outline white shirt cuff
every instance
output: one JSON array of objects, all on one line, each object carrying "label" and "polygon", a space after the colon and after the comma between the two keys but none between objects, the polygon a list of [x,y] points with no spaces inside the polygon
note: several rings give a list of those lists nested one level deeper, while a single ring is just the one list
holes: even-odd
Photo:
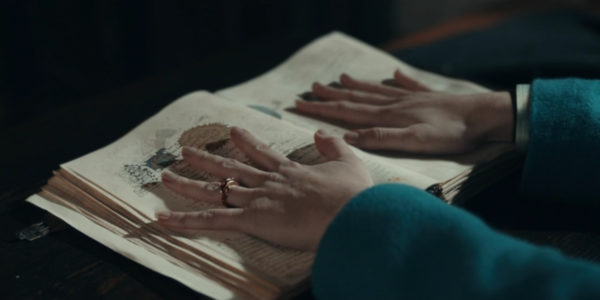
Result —
[{"label": "white shirt cuff", "polygon": [[518,84],[516,87],[516,93],[515,91],[516,98],[516,102],[515,144],[517,152],[526,152],[529,139],[530,113],[530,84]]}]

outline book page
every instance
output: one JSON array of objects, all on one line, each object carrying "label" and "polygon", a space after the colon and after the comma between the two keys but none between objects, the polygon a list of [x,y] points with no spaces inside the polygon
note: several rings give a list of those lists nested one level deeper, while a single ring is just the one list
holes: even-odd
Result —
[{"label": "book page", "polygon": [[[185,176],[198,179],[210,179],[209,175],[190,168],[180,157],[180,148],[185,145],[197,147],[219,155],[246,160],[228,139],[228,127],[235,126],[246,128],[277,151],[303,163],[314,163],[322,159],[314,147],[312,133],[254,110],[232,104],[226,100],[204,92],[195,92],[179,99],[117,141],[101,149],[60,166],[70,180],[121,215],[129,214],[137,216],[140,223],[156,221],[155,212],[168,210],[181,211],[193,211],[213,207],[206,203],[184,198],[168,190],[159,182],[160,175],[166,168]],[[241,233],[225,232],[204,232],[194,237],[175,237],[178,246],[191,245],[203,251],[195,253],[236,268],[238,273],[256,277],[255,281],[267,285],[272,282],[279,287],[290,287],[308,278],[313,258],[312,253],[279,247]],[[362,151],[354,150],[364,161],[377,183],[396,181],[409,182],[414,185],[423,186],[433,183],[433,179],[402,169],[391,168],[372,159]]]},{"label": "book page", "polygon": [[[329,83],[338,81],[340,74],[346,73],[360,79],[376,82],[392,77],[393,72],[397,69],[434,90],[460,94],[484,92],[490,91],[483,87],[467,81],[448,78],[414,68],[384,52],[341,33],[335,32],[314,41],[297,52],[289,59],[265,74],[241,84],[218,91],[217,94],[229,99],[233,102],[245,105],[267,113],[275,117],[297,125],[313,132],[319,129],[341,136],[348,129],[326,121],[298,114],[293,111],[295,100],[299,99],[299,95],[309,90],[313,82]],[[434,179],[440,183],[466,171],[475,164],[487,161],[512,148],[509,144],[491,144],[464,155],[441,157],[432,157],[396,154],[386,156],[376,155],[379,159],[383,158],[385,164],[392,164],[398,168],[408,169]]]}]

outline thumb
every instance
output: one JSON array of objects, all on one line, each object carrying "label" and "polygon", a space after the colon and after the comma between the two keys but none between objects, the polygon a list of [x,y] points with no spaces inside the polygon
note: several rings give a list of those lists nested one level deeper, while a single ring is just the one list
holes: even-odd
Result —
[{"label": "thumb", "polygon": [[394,150],[414,152],[421,152],[421,148],[424,146],[413,128],[383,128],[377,127],[375,128],[363,129],[355,130],[344,135],[344,140],[348,143],[360,148],[374,150]]},{"label": "thumb", "polygon": [[348,145],[341,139],[328,135],[322,130],[318,130],[314,136],[315,144],[318,151],[325,157],[329,160],[339,160],[354,159],[355,155]]}]

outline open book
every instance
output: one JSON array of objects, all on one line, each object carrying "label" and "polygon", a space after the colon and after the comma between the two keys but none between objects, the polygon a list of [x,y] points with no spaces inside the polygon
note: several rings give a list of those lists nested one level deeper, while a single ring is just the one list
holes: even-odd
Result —
[{"label": "open book", "polygon": [[[297,161],[308,164],[319,162],[322,158],[313,146],[314,130],[323,129],[330,134],[341,135],[348,129],[293,112],[294,101],[315,81],[332,82],[343,72],[365,80],[380,81],[398,69],[434,90],[456,93],[484,92],[485,88],[469,82],[447,78],[413,68],[387,54],[340,33],[331,33],[306,46],[285,62],[268,73],[242,84],[213,93],[200,91],[183,96],[112,144],[72,161],[62,164],[40,193],[31,196],[28,201],[56,215],[78,230],[120,253],[201,293],[214,298],[269,299],[288,296],[307,287],[314,253],[280,247],[241,233],[208,231],[182,234],[171,232],[156,223],[155,212],[168,210],[187,211],[206,209],[207,204],[186,199],[167,190],[160,182],[160,175],[166,169],[194,179],[208,179],[210,175],[190,168],[181,158],[180,149],[184,146],[193,146],[221,155],[244,160],[243,156],[229,140],[229,126],[245,128],[276,150]],[[511,158],[512,145],[506,144],[490,144],[464,155],[437,157],[387,153],[371,153],[353,149],[367,166],[375,183],[398,182],[429,190],[449,202],[463,201],[515,168]]]}]

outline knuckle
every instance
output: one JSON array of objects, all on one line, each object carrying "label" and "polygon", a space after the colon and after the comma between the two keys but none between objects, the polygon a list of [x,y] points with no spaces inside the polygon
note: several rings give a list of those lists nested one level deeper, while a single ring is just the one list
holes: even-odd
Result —
[{"label": "knuckle", "polygon": [[257,143],[255,146],[255,148],[257,151],[264,152],[268,150],[269,150],[269,146],[265,144],[261,143]]},{"label": "knuckle", "polygon": [[414,128],[416,127],[408,127],[405,132],[404,135],[405,138],[408,138],[413,140],[418,137],[418,134],[416,129]]},{"label": "knuckle", "polygon": [[214,192],[219,191],[221,187],[220,188],[221,184],[218,182],[209,182],[211,183],[207,183],[204,187],[205,190],[209,192]]},{"label": "knuckle", "polygon": [[234,160],[228,159],[223,159],[220,163],[221,167],[225,169],[234,169],[238,164],[238,162]]},{"label": "knuckle", "polygon": [[385,129],[377,127],[379,128],[373,128],[370,132],[370,137],[375,141],[381,141],[386,140],[389,136],[389,135]]},{"label": "knuckle", "polygon": [[[214,226],[219,216],[212,211],[208,210],[204,210],[197,213],[196,218],[200,220],[205,226],[210,227]],[[190,220],[189,217],[188,220]]]},{"label": "knuckle", "polygon": [[276,173],[266,173],[265,176],[264,181],[281,182],[283,179],[281,175]]},{"label": "knuckle", "polygon": [[419,129],[415,126],[413,126],[407,128],[407,135],[411,137],[412,138],[416,139],[420,139],[423,137],[422,132],[421,130],[417,130]]},{"label": "knuckle", "polygon": [[413,140],[415,144],[419,145],[423,144],[428,141],[428,136],[427,132],[417,127],[411,127],[407,128],[406,136],[412,140]]},{"label": "knuckle", "polygon": [[279,164],[279,170],[288,169],[292,169],[301,167],[301,164],[295,161],[291,160],[287,160],[282,162]]},{"label": "knuckle", "polygon": [[348,109],[348,104],[344,101],[336,101],[338,102],[333,102],[332,107],[335,110],[340,111],[344,111]]},{"label": "knuckle", "polygon": [[295,161],[292,160],[288,160],[283,163],[283,164],[289,167],[296,168],[300,167],[301,165],[301,164]]}]

